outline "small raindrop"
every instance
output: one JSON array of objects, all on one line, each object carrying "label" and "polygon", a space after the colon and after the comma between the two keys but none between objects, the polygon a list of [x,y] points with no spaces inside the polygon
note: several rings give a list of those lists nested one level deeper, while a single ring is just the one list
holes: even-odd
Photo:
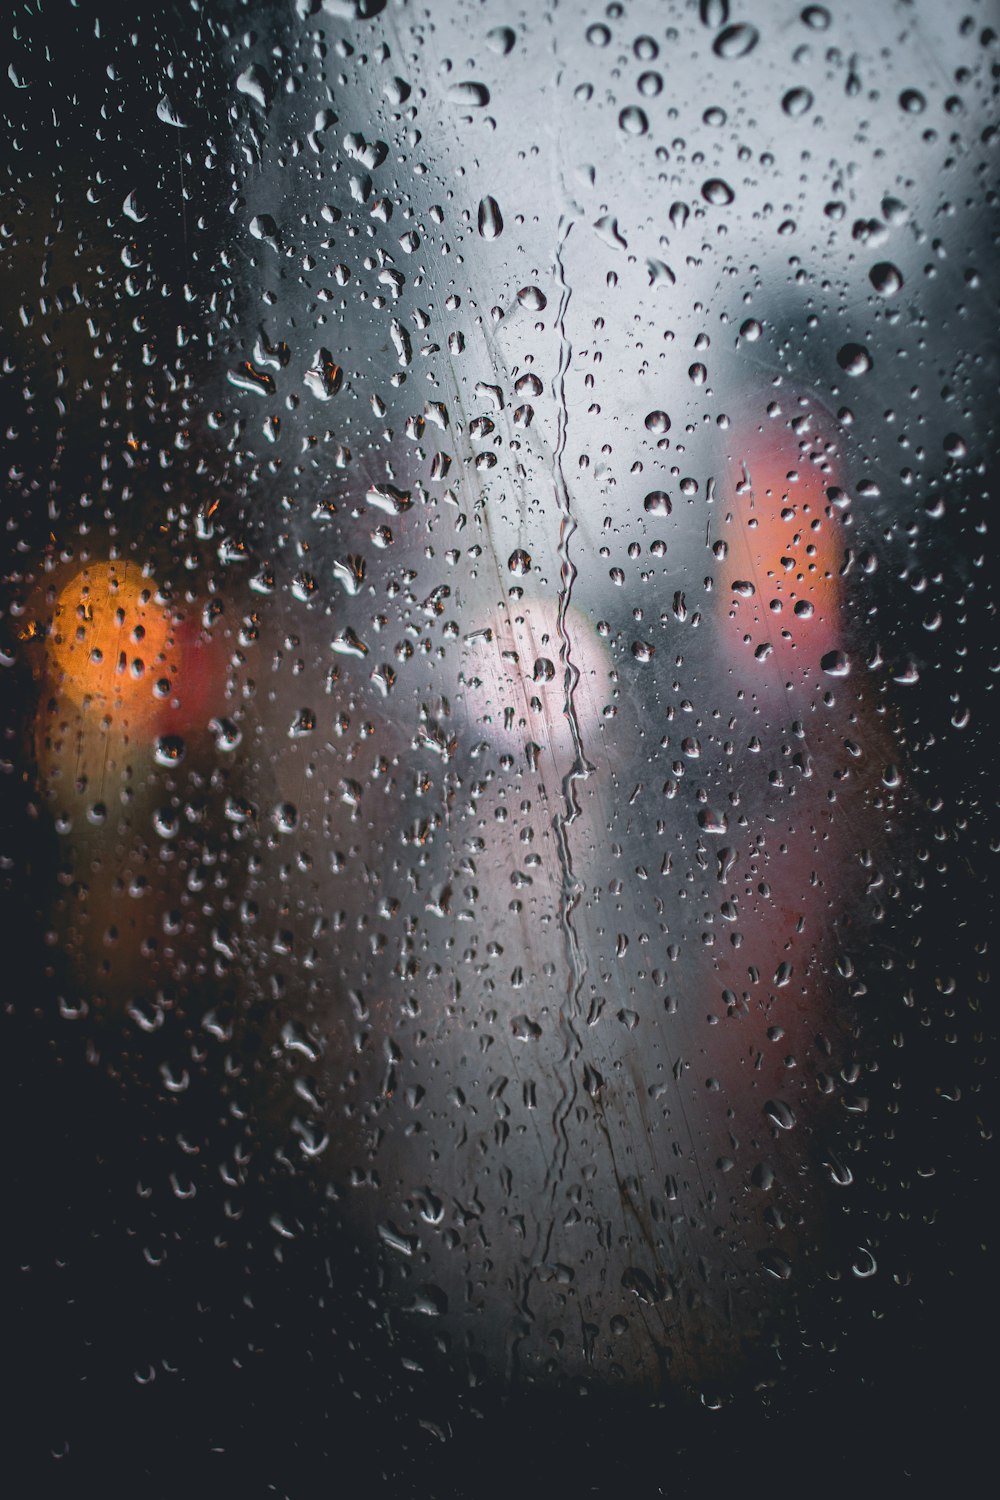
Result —
[{"label": "small raindrop", "polygon": [[900,291],[903,285],[903,277],[896,266],[888,262],[880,262],[871,267],[869,274],[869,279],[876,292],[883,296],[888,297],[894,295]]},{"label": "small raindrop", "polygon": [[759,1259],[762,1266],[767,1273],[779,1280],[788,1280],[792,1274],[792,1266],[786,1257],[773,1250],[759,1251]]},{"label": "small raindrop", "polygon": [[716,56],[726,60],[736,60],[747,56],[756,46],[760,37],[759,31],[752,25],[745,23],[739,23],[725,27],[715,38],[712,49]]},{"label": "small raindrop", "polygon": [[491,241],[497,239],[503,231],[503,219],[499,206],[493,197],[487,196],[481,200],[478,212],[478,230],[481,237],[486,240]]},{"label": "small raindrop", "polygon": [[273,94],[273,83],[267,72],[258,65],[253,65],[238,76],[236,83],[237,91],[252,99],[263,110],[267,111]]},{"label": "small raindrop", "polygon": [[851,1266],[852,1274],[859,1279],[866,1279],[874,1276],[877,1270],[877,1261],[869,1249],[859,1246],[856,1251],[856,1256]]},{"label": "small raindrop", "polygon": [[789,1131],[795,1127],[795,1116],[787,1104],[780,1100],[768,1099],[764,1106],[765,1113],[773,1125],[784,1131]]},{"label": "small raindrop", "polygon": [[658,259],[648,258],[647,263],[647,268],[649,275],[649,286],[672,286],[676,284],[676,276],[670,267]]},{"label": "small raindrop", "polygon": [[547,305],[547,298],[537,286],[525,286],[518,291],[517,298],[520,305],[530,311],[538,312],[544,310]]},{"label": "small raindrop", "polygon": [[728,818],[724,811],[715,808],[707,807],[701,810],[698,815],[698,824],[703,832],[720,835],[728,832]]},{"label": "small raindrop", "polygon": [[158,103],[156,111],[157,116],[162,122],[177,128],[187,128],[188,122],[182,118],[169,98],[163,95]]},{"label": "small raindrop", "polygon": [[175,767],[183,760],[186,748],[184,740],[180,736],[172,735],[165,735],[158,738],[154,747],[154,760],[158,765],[171,768]]},{"label": "small raindrop", "polygon": [[706,181],[703,185],[701,190],[704,200],[713,206],[725,207],[733,203],[735,196],[733,189],[723,179],[715,178]]},{"label": "small raindrop", "polygon": [[273,824],[279,833],[286,834],[293,833],[298,824],[299,818],[298,811],[294,805],[288,802],[275,805],[271,815]]},{"label": "small raindrop", "polygon": [[394,77],[384,85],[383,92],[389,103],[394,106],[400,106],[409,98],[411,91],[411,85],[399,77]]},{"label": "small raindrop", "polygon": [[915,89],[906,89],[899,95],[899,105],[904,112],[911,114],[920,114],[926,109],[926,100],[923,94]]},{"label": "small raindrop", "polygon": [[873,360],[868,350],[862,345],[855,343],[847,343],[840,348],[837,355],[837,363],[845,373],[853,377],[859,377],[869,372],[873,367]]},{"label": "small raindrop", "polygon": [[812,108],[815,98],[809,89],[802,87],[798,87],[787,91],[782,100],[782,110],[790,117],[795,118],[804,115]]},{"label": "small raindrop", "polygon": [[515,45],[516,39],[515,32],[510,27],[498,26],[488,32],[486,38],[487,44],[491,51],[502,56],[508,55]]},{"label": "small raindrop", "polygon": [[831,650],[822,657],[820,662],[821,668],[826,674],[832,677],[841,678],[848,676],[850,671],[850,663],[847,654],[838,650]]},{"label": "small raindrop", "polygon": [[123,203],[123,213],[135,223],[143,223],[148,216],[142,206],[135,190],[132,190],[126,197]]},{"label": "small raindrop", "polygon": [[831,1182],[838,1186],[850,1186],[853,1182],[853,1175],[849,1167],[844,1164],[836,1153],[829,1151],[829,1158],[825,1164],[829,1172]]},{"label": "small raindrop", "polygon": [[447,100],[451,104],[467,108],[484,108],[490,103],[490,91],[484,84],[473,81],[463,81],[454,84],[447,90]]},{"label": "small raindrop", "polygon": [[631,106],[622,110],[619,115],[619,127],[627,134],[635,136],[645,135],[648,129],[648,120],[644,111],[637,107]]},{"label": "small raindrop", "polygon": [[699,0],[699,17],[702,24],[706,27],[714,30],[726,25],[729,18],[729,0]]}]

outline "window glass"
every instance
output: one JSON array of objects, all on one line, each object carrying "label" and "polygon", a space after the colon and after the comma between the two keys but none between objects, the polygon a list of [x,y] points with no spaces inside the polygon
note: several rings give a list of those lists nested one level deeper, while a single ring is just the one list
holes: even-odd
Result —
[{"label": "window glass", "polygon": [[538,1493],[559,1484],[651,1495],[774,1469],[777,1456],[849,1479],[864,1448],[877,1475],[894,1482],[972,1450],[985,1412],[972,1357],[987,1298],[990,856],[996,846],[989,694],[996,656],[988,525],[996,451],[996,13],[990,4],[558,3],[192,0],[140,13],[57,0],[12,11],[3,107],[8,170],[2,225],[4,488],[4,842],[11,1343],[19,1433],[35,1485],[157,1495],[235,1485],[282,1496],[353,1480],[415,1496]]}]

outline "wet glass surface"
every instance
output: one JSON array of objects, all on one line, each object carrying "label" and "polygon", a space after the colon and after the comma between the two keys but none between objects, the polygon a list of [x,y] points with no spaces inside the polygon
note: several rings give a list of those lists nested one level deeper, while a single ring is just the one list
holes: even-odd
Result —
[{"label": "wet glass surface", "polygon": [[988,1194],[995,1025],[989,1002],[994,626],[989,522],[997,460],[996,15],[993,6],[606,5],[201,2],[138,15],[58,3],[11,17],[3,239],[4,681],[5,1093],[11,1104],[7,1254],[21,1449],[40,1493],[207,1493],[215,1486],[289,1496],[351,1480],[404,1495],[545,1494],[555,1485],[650,1496],[782,1472],[854,1482],[861,1451],[878,1482],[969,1471],[987,1429],[975,1349],[991,1303]]}]

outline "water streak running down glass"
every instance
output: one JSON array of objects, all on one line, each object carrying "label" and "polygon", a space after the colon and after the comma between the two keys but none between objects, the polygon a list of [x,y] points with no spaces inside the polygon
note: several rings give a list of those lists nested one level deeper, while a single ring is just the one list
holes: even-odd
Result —
[{"label": "water streak running down glass", "polygon": [[37,1492],[301,1494],[351,1481],[411,1496],[583,1493],[688,1494],[784,1458],[850,1482],[862,1446],[881,1485],[922,1472],[968,1473],[985,1408],[968,1331],[988,1316],[986,1183],[995,1025],[988,1003],[991,863],[997,844],[989,714],[997,654],[988,514],[996,494],[998,18],[993,4],[576,3],[179,0],[147,16],[56,0],[12,15],[4,104],[8,188],[3,220],[5,834],[7,1096],[14,1106],[8,1271],[23,1452]]}]

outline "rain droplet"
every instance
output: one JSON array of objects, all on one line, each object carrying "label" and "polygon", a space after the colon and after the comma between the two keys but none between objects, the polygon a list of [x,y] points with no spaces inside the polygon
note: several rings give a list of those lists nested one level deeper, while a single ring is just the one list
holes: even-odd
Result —
[{"label": "rain droplet", "polygon": [[837,358],[838,366],[852,377],[858,377],[867,373],[873,368],[873,361],[869,352],[864,346],[854,343],[847,343],[838,351]]},{"label": "rain droplet", "polygon": [[729,18],[729,5],[728,0],[699,0],[699,16],[702,24],[711,29],[717,29],[725,25]]},{"label": "rain droplet", "polygon": [[645,419],[645,426],[647,430],[658,434],[663,434],[670,430],[671,423],[668,414],[664,411],[658,409],[648,413]]},{"label": "rain droplet", "polygon": [[787,91],[782,100],[782,110],[791,118],[802,116],[812,108],[815,98],[809,89],[802,87],[798,87]]},{"label": "rain droplet", "polygon": [[383,92],[389,103],[394,106],[402,105],[410,97],[411,87],[404,79],[395,76],[384,85]]},{"label": "rain droplet", "polygon": [[706,202],[714,206],[729,206],[734,200],[735,194],[730,186],[722,179],[709,179],[702,186],[702,195]]},{"label": "rain droplet", "polygon": [[669,515],[672,511],[672,502],[666,492],[657,490],[647,494],[644,500],[644,508],[647,513],[658,515]]},{"label": "rain droplet", "polygon": [[836,650],[832,650],[823,656],[820,663],[822,669],[827,675],[840,678],[848,676],[850,671],[850,662],[846,653]]},{"label": "rain droplet", "polygon": [[791,1109],[783,1101],[772,1099],[765,1102],[764,1110],[768,1118],[777,1128],[787,1131],[791,1130],[795,1124],[795,1117]]},{"label": "rain droplet", "polygon": [[407,1311],[414,1313],[432,1317],[442,1316],[447,1312],[448,1302],[446,1294],[438,1287],[432,1284],[425,1284],[416,1289]]},{"label": "rain droplet", "polygon": [[478,212],[478,228],[480,236],[486,240],[492,241],[499,237],[503,230],[503,220],[499,206],[493,197],[487,196],[481,200]]},{"label": "rain droplet", "polygon": [[728,830],[728,818],[723,810],[707,807],[699,811],[698,818],[699,826],[703,832],[714,834],[725,834]]},{"label": "rain droplet", "polygon": [[137,194],[134,189],[128,194],[123,203],[123,211],[133,222],[142,223],[148,216],[141,206]]},{"label": "rain droplet", "polygon": [[903,285],[903,277],[896,266],[888,262],[880,262],[870,268],[869,279],[876,292],[885,297],[894,295],[900,291]]},{"label": "rain droplet", "polygon": [[249,97],[266,112],[273,94],[273,83],[267,72],[259,65],[252,65],[239,75],[236,82],[237,91]]},{"label": "rain droplet", "polygon": [[838,1186],[850,1186],[853,1182],[853,1175],[851,1171],[834,1152],[830,1150],[829,1158],[825,1164],[828,1169],[831,1181]]},{"label": "rain droplet", "polygon": [[180,736],[172,735],[164,735],[157,739],[154,749],[154,760],[159,766],[175,767],[183,760],[186,748],[184,740]]},{"label": "rain droplet", "polygon": [[484,84],[473,81],[462,81],[451,86],[447,92],[447,99],[449,103],[466,108],[482,108],[488,105],[490,101],[490,94],[488,89]]},{"label": "rain droplet", "polygon": [[648,120],[644,111],[637,107],[631,106],[622,110],[619,115],[619,126],[625,133],[635,136],[640,136],[646,134],[648,127]]},{"label": "rain droplet", "polygon": [[672,286],[676,284],[676,277],[672,269],[663,262],[650,257],[647,261],[647,268],[650,280],[650,286]]},{"label": "rain droplet", "polygon": [[187,128],[187,122],[182,118],[169,98],[162,96],[158,104],[156,111],[157,116],[162,122],[178,128]]},{"label": "rain droplet", "polygon": [[534,286],[525,286],[518,291],[517,298],[520,305],[531,311],[543,311],[547,305],[547,299],[540,289]]},{"label": "rain droplet", "polygon": [[856,1253],[856,1257],[851,1266],[852,1273],[859,1279],[866,1279],[874,1275],[877,1270],[877,1262],[869,1249],[858,1246]]},{"label": "rain droplet", "polygon": [[298,811],[292,803],[281,803],[274,807],[271,814],[272,821],[277,831],[284,834],[293,832],[298,824]]},{"label": "rain droplet", "polygon": [[503,56],[508,55],[514,46],[516,39],[515,32],[510,27],[500,26],[494,28],[487,33],[486,40],[491,51]]},{"label": "rain droplet", "polygon": [[899,103],[904,112],[912,114],[922,113],[926,107],[926,101],[924,95],[916,89],[903,90],[899,97]]},{"label": "rain droplet", "polygon": [[613,249],[627,249],[628,245],[619,228],[617,219],[610,215],[604,215],[594,223],[594,228],[603,242]]},{"label": "rain droplet", "polygon": [[216,737],[216,748],[222,752],[231,752],[238,747],[242,739],[242,733],[238,726],[231,719],[223,718],[216,720],[212,719],[210,727],[214,730]]},{"label": "rain droplet", "polygon": [[314,354],[313,365],[304,375],[304,382],[317,399],[327,401],[337,394],[342,382],[342,371],[340,366],[336,364],[328,350],[321,348]]},{"label": "rain droplet", "polygon": [[511,553],[508,559],[508,570],[516,576],[524,576],[529,572],[531,564],[531,558],[529,553],[523,549],[518,548]]},{"label": "rain droplet", "polygon": [[727,27],[718,34],[713,43],[713,51],[715,55],[726,60],[733,60],[745,57],[755,48],[759,40],[760,34],[756,28],[746,23],[739,23]]}]

